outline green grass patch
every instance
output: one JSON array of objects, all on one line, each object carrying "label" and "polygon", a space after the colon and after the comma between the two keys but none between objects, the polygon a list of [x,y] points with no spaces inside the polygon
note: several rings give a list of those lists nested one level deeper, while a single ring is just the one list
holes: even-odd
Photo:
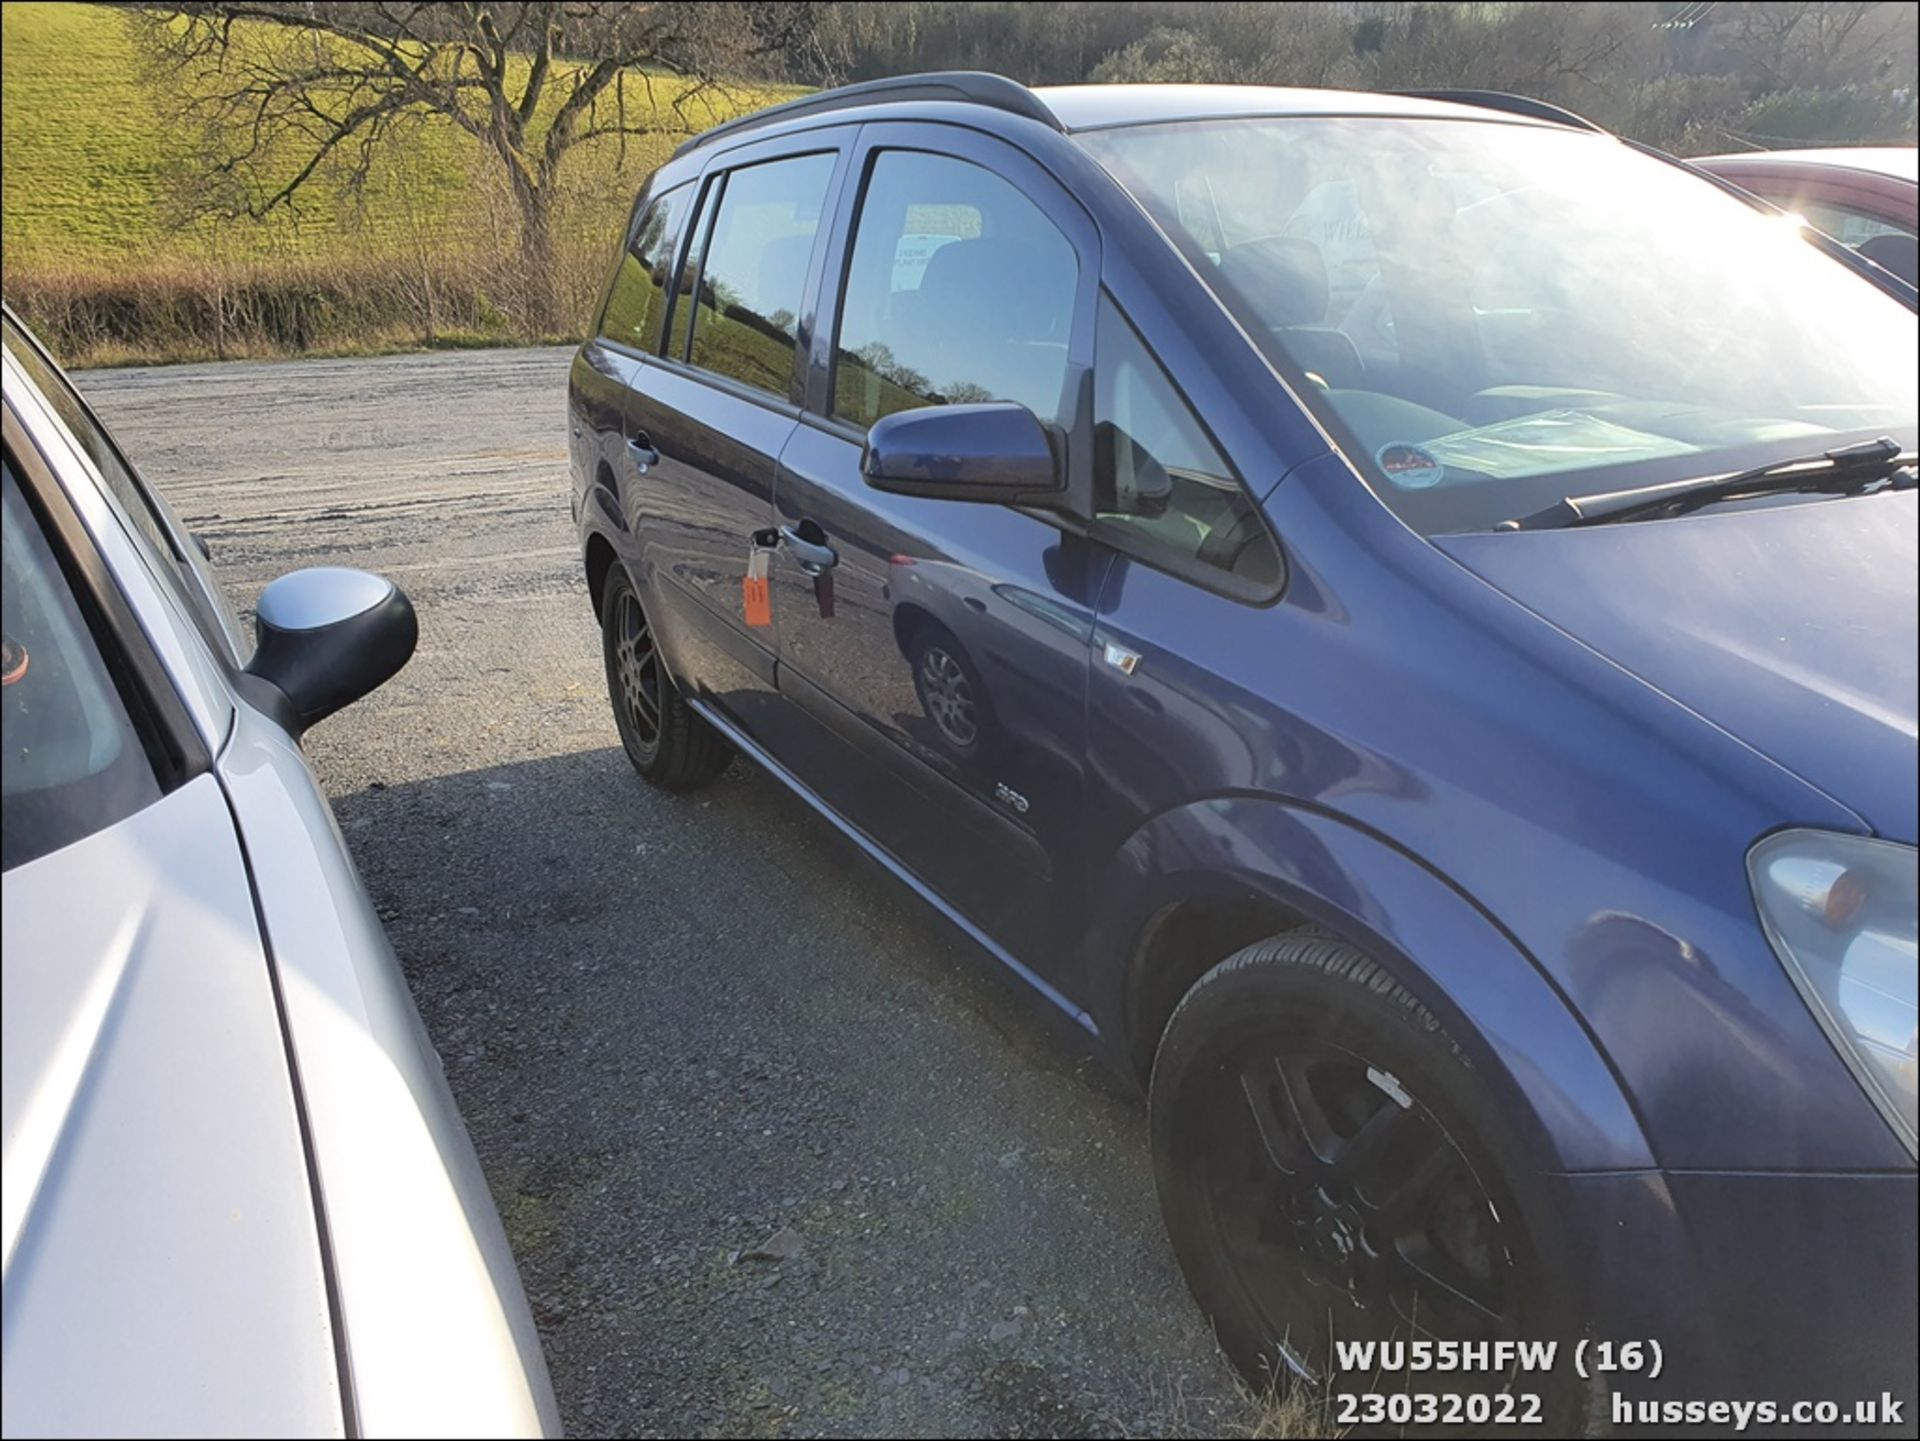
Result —
[{"label": "green grass patch", "polygon": [[[209,174],[207,137],[185,119],[143,56],[139,18],[105,6],[10,2],[0,9],[0,233],[8,298],[69,358],[166,359],[205,354],[277,354],[514,339],[518,220],[497,158],[444,117],[422,112],[380,150],[363,186],[348,187],[344,170],[320,173],[293,205],[258,218],[210,217],[192,202]],[[557,286],[576,334],[588,321],[635,193],[686,132],[799,93],[791,87],[733,86],[675,111],[686,82],[651,74],[626,83],[627,119],[658,125],[654,134],[588,141],[566,155],[554,193]],[[569,91],[574,62],[558,60],[533,128],[535,139]],[[257,23],[235,33],[255,57],[290,37]],[[255,177],[256,199],[292,170]]]}]

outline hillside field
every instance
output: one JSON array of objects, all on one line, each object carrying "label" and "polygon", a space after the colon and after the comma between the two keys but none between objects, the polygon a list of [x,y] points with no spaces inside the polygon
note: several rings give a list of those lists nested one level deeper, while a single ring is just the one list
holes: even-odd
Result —
[{"label": "hillside field", "polygon": [[[205,169],[193,127],[166,106],[165,89],[144,67],[131,16],[88,4],[10,3],[1,8],[0,239],[7,296],[70,357],[95,361],[185,358],[207,354],[378,349],[413,343],[467,343],[510,338],[516,218],[491,155],[443,118],[423,115],[403,144],[388,144],[357,194],[330,178],[264,219],[210,218],[187,203]],[[634,195],[652,168],[684,137],[686,124],[670,108],[681,83],[664,75],[646,79],[662,134],[594,141],[568,154],[555,208],[563,291],[574,323],[582,325]],[[696,128],[798,92],[737,86],[722,103],[689,108]],[[553,106],[565,86],[547,91]]]}]

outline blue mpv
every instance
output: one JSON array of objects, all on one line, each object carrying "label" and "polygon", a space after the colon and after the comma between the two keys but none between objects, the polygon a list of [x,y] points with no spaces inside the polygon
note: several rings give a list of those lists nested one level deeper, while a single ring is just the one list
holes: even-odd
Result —
[{"label": "blue mpv", "polygon": [[[1334,1341],[1489,1343],[1460,1420],[1539,1418],[1556,1435],[1667,1397],[1913,1397],[1916,1334],[1916,319],[1902,281],[1723,184],[1535,102],[1216,87],[1027,88],[964,73],[879,82],[809,97],[718,128],[684,145],[644,190],[569,390],[574,504],[619,733],[639,773],[665,788],[698,786],[742,753],[790,787],[1071,1022],[1148,1093],[1160,1201],[1179,1262],[1232,1361],[1255,1383],[1381,1393],[1419,1378],[1341,1373]],[[1560,1341],[1550,1372],[1521,1372],[1502,1341]]]}]

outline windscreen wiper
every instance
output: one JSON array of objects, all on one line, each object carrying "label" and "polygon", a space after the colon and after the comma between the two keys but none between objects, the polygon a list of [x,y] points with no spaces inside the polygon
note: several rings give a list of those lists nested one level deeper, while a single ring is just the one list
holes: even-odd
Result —
[{"label": "windscreen wiper", "polygon": [[1797,492],[1851,494],[1880,489],[1906,489],[1915,486],[1915,455],[1903,452],[1894,438],[1884,437],[1816,454],[1782,460],[1729,475],[1591,495],[1567,497],[1538,512],[1502,522],[1495,529],[1505,531],[1559,528],[1684,514],[1713,503],[1775,493]]}]

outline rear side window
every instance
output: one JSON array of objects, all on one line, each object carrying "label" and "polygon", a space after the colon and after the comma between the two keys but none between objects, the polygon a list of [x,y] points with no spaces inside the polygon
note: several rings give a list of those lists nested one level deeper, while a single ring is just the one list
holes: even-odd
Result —
[{"label": "rear side window", "polygon": [[65,846],[130,815],[159,798],[160,784],[104,657],[34,512],[28,506],[8,461],[3,480],[4,527],[0,527],[0,611],[5,638],[0,657],[0,867],[8,869]]},{"label": "rear side window", "polygon": [[668,336],[664,354],[677,359],[686,359],[694,308],[693,300],[708,238],[712,229],[714,215],[724,182],[717,178],[707,185],[690,233],[669,307]]},{"label": "rear side window", "polygon": [[649,352],[656,350],[667,305],[669,273],[673,255],[691,200],[692,186],[685,184],[656,198],[647,209],[622,253],[605,307],[599,332],[602,337],[618,344]]},{"label": "rear side window", "polygon": [[1103,296],[1099,314],[1096,360],[1096,512],[1114,541],[1177,570],[1217,571],[1248,592],[1271,592],[1281,578],[1280,556],[1253,503],[1164,370],[1112,302]]},{"label": "rear side window", "polygon": [[785,398],[791,393],[798,322],[811,257],[836,159],[831,153],[783,159],[741,168],[727,174],[701,269],[692,331],[690,359],[695,366]]},{"label": "rear side window", "polygon": [[924,152],[882,151],[873,163],[858,221],[837,336],[833,402],[835,415],[864,427],[898,410],[927,405],[1009,399],[1025,405],[1047,422],[1058,420],[1066,376],[1079,264],[1071,244],[1039,207],[1002,178],[972,163]]}]

